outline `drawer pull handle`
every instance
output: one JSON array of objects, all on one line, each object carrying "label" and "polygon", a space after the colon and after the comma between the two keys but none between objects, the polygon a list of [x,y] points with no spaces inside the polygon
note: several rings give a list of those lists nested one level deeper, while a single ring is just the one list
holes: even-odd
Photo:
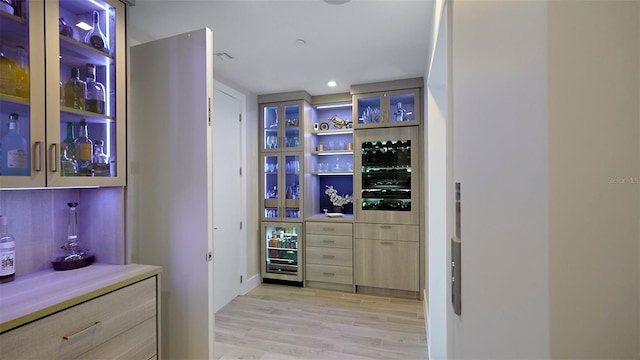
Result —
[{"label": "drawer pull handle", "polygon": [[335,273],[329,272],[323,272],[323,275],[328,276],[335,276]]},{"label": "drawer pull handle", "polygon": [[390,225],[381,225],[380,228],[383,229],[390,229],[393,227]]},{"label": "drawer pull handle", "polygon": [[330,243],[332,244],[336,242],[333,240],[323,240],[323,243]]},{"label": "drawer pull handle", "polygon": [[322,229],[325,231],[335,231],[335,229],[331,227],[326,227]]},{"label": "drawer pull handle", "polygon": [[389,241],[380,241],[380,244],[385,245],[393,245],[393,242]]},{"label": "drawer pull handle", "polygon": [[63,336],[63,339],[66,340],[71,340],[71,339],[80,335],[88,331],[102,322],[98,321],[95,321],[95,322],[89,325],[83,329],[73,334]]},{"label": "drawer pull handle", "polygon": [[324,258],[332,259],[336,257],[333,255],[323,255],[323,259]]}]

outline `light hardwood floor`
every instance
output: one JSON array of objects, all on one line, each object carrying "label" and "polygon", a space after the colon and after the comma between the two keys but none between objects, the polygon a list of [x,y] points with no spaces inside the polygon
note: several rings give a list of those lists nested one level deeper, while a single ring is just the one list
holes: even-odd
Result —
[{"label": "light hardwood floor", "polygon": [[416,300],[357,294],[271,284],[263,284],[247,294],[238,297],[218,312],[215,319],[215,357],[220,360],[241,359],[271,359],[275,360],[310,359],[361,360],[366,359],[398,359],[407,360],[427,358],[427,346],[422,303]]}]

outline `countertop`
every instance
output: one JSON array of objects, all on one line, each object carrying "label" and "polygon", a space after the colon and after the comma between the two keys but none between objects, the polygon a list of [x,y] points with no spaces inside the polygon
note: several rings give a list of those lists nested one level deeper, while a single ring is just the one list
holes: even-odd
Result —
[{"label": "countertop", "polygon": [[12,282],[0,284],[0,333],[4,332],[70,307],[158,274],[161,272],[161,267],[149,265],[114,265],[95,263],[89,266],[79,269],[64,271],[47,270],[23,276],[19,276]]}]

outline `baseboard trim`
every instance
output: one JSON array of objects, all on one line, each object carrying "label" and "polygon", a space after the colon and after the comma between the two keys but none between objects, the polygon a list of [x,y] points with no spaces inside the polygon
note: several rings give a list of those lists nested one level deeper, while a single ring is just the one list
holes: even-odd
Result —
[{"label": "baseboard trim", "polygon": [[429,342],[430,344],[429,322],[429,307],[427,293],[427,289],[423,289],[423,306],[424,316],[426,335],[428,347],[427,345],[427,359],[431,359],[430,353],[430,349]]},{"label": "baseboard trim", "polygon": [[413,291],[393,289],[380,288],[357,285],[356,288],[356,292],[365,294],[374,295],[388,296],[393,297],[401,297],[414,299],[419,300],[420,298],[420,291]]},{"label": "baseboard trim", "polygon": [[241,295],[245,295],[258,286],[262,283],[262,280],[260,274],[257,274],[249,278],[241,285],[240,294]]}]

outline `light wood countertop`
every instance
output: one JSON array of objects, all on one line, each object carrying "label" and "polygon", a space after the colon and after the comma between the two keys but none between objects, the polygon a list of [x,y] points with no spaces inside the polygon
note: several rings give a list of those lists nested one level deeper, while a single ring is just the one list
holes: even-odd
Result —
[{"label": "light wood countertop", "polygon": [[23,276],[19,276],[12,282],[0,284],[0,333],[4,332],[70,307],[158,274],[161,272],[161,267],[149,265],[112,265],[96,263],[80,269],[64,271],[47,270]]}]

